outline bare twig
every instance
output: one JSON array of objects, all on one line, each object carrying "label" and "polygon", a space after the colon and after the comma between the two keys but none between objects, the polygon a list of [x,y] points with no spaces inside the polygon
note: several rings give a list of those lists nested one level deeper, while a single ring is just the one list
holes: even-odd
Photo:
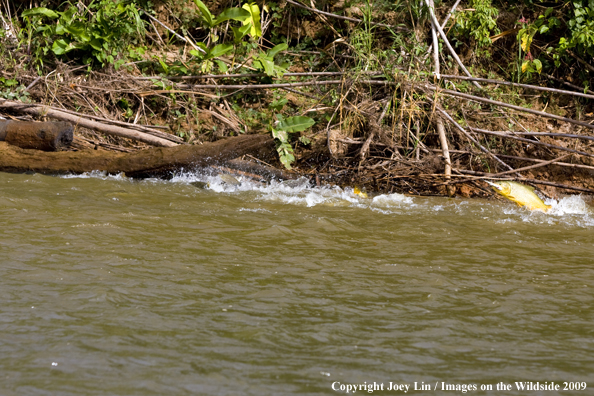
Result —
[{"label": "bare twig", "polygon": [[566,154],[564,155],[559,157],[555,159],[547,161],[544,161],[534,165],[524,167],[513,170],[501,172],[491,175],[495,177],[506,175],[512,173],[517,173],[545,166],[552,164],[553,164],[566,158],[572,155],[573,154]]},{"label": "bare twig", "polygon": [[73,123],[75,126],[79,126],[102,132],[108,134],[124,137],[157,146],[170,147],[177,146],[176,143],[147,134],[113,125],[107,125],[78,116],[45,107],[45,106],[34,104],[27,104],[0,99],[0,108],[7,108],[24,113],[39,116],[45,116]]},{"label": "bare twig", "polygon": [[448,80],[452,79],[474,81],[478,81],[493,84],[512,86],[536,90],[563,94],[582,97],[590,99],[594,99],[594,95],[585,94],[580,92],[570,91],[546,87],[544,87],[526,84],[520,84],[506,81],[489,79],[472,77],[449,75],[442,75],[441,77]]},{"label": "bare twig", "polygon": [[475,139],[463,128],[446,112],[439,108],[437,110],[451,123],[460,131],[471,141],[475,144],[486,154],[490,156],[509,170],[513,170],[513,168],[503,161],[501,160],[494,154],[488,150],[483,146]]},{"label": "bare twig", "polygon": [[[456,97],[461,97],[467,99],[509,108],[519,111],[537,115],[544,117],[574,124],[586,127],[590,129],[594,129],[594,125],[564,117],[559,116],[540,111],[535,110],[502,102],[462,93],[447,89],[440,89],[439,92]],[[427,85],[425,87],[430,90],[434,91],[438,88]],[[373,82],[367,82],[373,84]]]},{"label": "bare twig", "polygon": [[[473,77],[470,73],[466,68],[453,48],[449,42],[446,35],[440,25],[435,16],[434,9],[430,4],[429,0],[424,0],[429,9],[429,14],[434,26],[438,30],[439,34],[450,52],[452,56],[465,73],[470,77]],[[472,83],[479,89],[483,88],[476,82]]]},{"label": "bare twig", "polygon": [[[312,8],[292,0],[287,0],[287,3],[291,4],[298,7],[306,9],[312,12],[331,17],[337,19],[345,20],[353,22],[361,23],[364,21],[356,18],[342,16],[322,11],[315,8]],[[408,31],[408,29],[404,27],[385,24],[373,22],[367,22],[370,24],[375,26],[379,26],[388,28],[403,31]]]},{"label": "bare twig", "polygon": [[[555,162],[554,165],[573,168],[583,169],[594,170],[594,166],[584,165],[580,164],[576,164],[561,162]],[[535,162],[546,162],[543,160],[533,158],[513,156],[509,155],[498,154],[499,157],[518,160],[522,161]]]},{"label": "bare twig", "polygon": [[589,153],[559,146],[538,141],[534,140],[527,139],[519,137],[509,134],[504,134],[477,128],[470,127],[471,130],[479,133],[497,136],[504,138],[507,138],[524,142],[531,144],[538,145],[551,148],[569,152],[577,154],[594,158],[594,155]]}]

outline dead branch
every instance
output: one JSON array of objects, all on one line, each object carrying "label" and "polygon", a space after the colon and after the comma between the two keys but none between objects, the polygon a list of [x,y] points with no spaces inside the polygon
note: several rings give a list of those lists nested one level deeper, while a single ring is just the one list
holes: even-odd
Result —
[{"label": "dead branch", "polygon": [[36,104],[28,104],[0,99],[0,108],[9,109],[22,113],[38,116],[45,116],[69,122],[77,126],[83,127],[107,134],[123,137],[143,142],[154,146],[171,147],[177,146],[176,143],[147,134],[113,125],[107,125],[78,116],[49,108]]},{"label": "dead branch", "polygon": [[[322,11],[315,8],[312,8],[304,5],[292,0],[287,0],[287,4],[288,3],[301,8],[306,9],[312,12],[331,17],[337,19],[345,20],[353,22],[361,23],[365,21],[355,18],[342,16]],[[367,22],[372,25],[384,27],[401,31],[407,31],[410,29],[400,26],[396,26],[373,22]]]}]

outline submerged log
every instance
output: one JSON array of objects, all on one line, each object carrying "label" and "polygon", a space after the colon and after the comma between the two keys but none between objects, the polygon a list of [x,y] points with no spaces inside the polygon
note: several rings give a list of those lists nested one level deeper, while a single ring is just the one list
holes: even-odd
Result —
[{"label": "submerged log", "polygon": [[262,158],[267,158],[273,154],[274,150],[273,138],[269,135],[244,135],[201,145],[182,145],[174,147],[163,147],[146,149],[131,153],[119,153],[107,151],[87,150],[79,151],[47,152],[23,149],[10,145],[5,142],[0,142],[0,171],[11,172],[36,172],[46,174],[77,174],[94,171],[102,171],[112,174],[124,173],[130,177],[142,178],[149,177],[167,177],[176,172],[217,164],[247,154]]},{"label": "submerged log", "polygon": [[73,127],[70,123],[64,122],[33,122],[4,120],[0,120],[0,141],[5,141],[10,144],[26,149],[33,149],[47,151],[56,151],[64,147],[68,147],[73,142]]}]

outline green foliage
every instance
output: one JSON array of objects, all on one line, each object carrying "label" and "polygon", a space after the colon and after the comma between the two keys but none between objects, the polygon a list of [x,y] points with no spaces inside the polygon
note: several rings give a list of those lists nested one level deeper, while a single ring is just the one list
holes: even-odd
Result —
[{"label": "green foliage", "polygon": [[23,102],[27,102],[28,100],[29,93],[25,91],[26,87],[22,85],[20,85],[16,79],[7,79],[4,77],[0,77],[0,98],[11,100],[17,100]]},{"label": "green foliage", "polygon": [[491,0],[470,0],[467,9],[461,12],[455,14],[455,20],[456,22],[453,29],[454,37],[462,36],[472,38],[476,43],[477,48],[483,49],[491,45],[491,35],[500,33],[496,21],[499,11],[492,5]]},{"label": "green foliage", "polygon": [[133,4],[123,0],[101,0],[90,3],[88,7],[77,7],[71,4],[62,12],[40,7],[24,11],[21,15],[26,22],[28,33],[29,46],[33,48],[36,60],[42,64],[44,56],[51,52],[59,57],[74,59],[86,64],[98,63],[102,66],[115,63],[116,58],[126,49],[135,49],[131,44],[141,41],[144,30],[144,25],[137,9]]},{"label": "green foliage", "polygon": [[[272,134],[277,143],[277,151],[281,162],[287,169],[291,170],[291,165],[295,160],[292,147],[289,141],[290,133],[305,131],[315,124],[315,121],[309,117],[301,116],[296,116],[283,119],[281,119],[276,126],[272,128]],[[308,145],[303,141],[301,142]]]},{"label": "green foliage", "polygon": [[233,8],[225,9],[220,15],[215,18],[206,5],[200,0],[193,0],[196,5],[200,11],[203,21],[207,28],[213,28],[218,25],[229,20],[245,21],[246,19],[251,18],[251,14],[246,10],[242,8]]},{"label": "green foliage", "polygon": [[256,68],[263,71],[266,75],[271,76],[282,77],[288,67],[288,64],[276,65],[274,61],[274,57],[278,52],[286,50],[289,46],[285,43],[277,45],[265,53],[261,51],[258,55],[254,56],[253,66]]},{"label": "green foliage", "polygon": [[[557,53],[562,54],[568,50],[574,50],[578,55],[588,59],[594,58],[594,0],[583,0],[581,1],[572,1],[573,9],[573,13],[572,18],[568,20],[567,25],[570,34],[560,39]],[[560,65],[558,55],[555,60],[556,67]]]},{"label": "green foliage", "polygon": [[[555,68],[561,67],[562,56],[568,55],[572,59],[573,53],[587,61],[594,58],[594,0],[575,0],[573,1],[564,1],[562,6],[557,10],[553,8],[547,8],[544,14],[538,16],[533,22],[529,23],[523,18],[520,20],[522,27],[518,33],[519,55],[522,61],[521,70],[528,79],[532,73],[541,73],[544,66],[543,61],[550,56],[554,61]],[[550,43],[545,52],[536,57],[531,52],[532,41],[540,35],[547,36],[545,40]],[[588,70],[580,67],[580,73],[586,84],[588,79]],[[567,14],[566,10],[571,7],[571,12],[569,16],[561,14],[559,10],[563,10],[563,14]]]}]

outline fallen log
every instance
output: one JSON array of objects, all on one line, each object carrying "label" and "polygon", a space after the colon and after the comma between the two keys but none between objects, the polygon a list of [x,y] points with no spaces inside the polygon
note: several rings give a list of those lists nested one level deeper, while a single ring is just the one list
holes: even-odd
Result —
[{"label": "fallen log", "polygon": [[110,135],[119,136],[143,142],[154,146],[171,147],[178,146],[174,142],[144,133],[114,125],[109,125],[87,119],[83,116],[79,116],[54,109],[37,104],[28,104],[0,99],[0,108],[7,109],[37,116],[45,116],[56,119],[73,123],[74,125],[90,129]]},{"label": "fallen log", "polygon": [[73,127],[70,123],[64,122],[30,122],[22,121],[0,120],[0,140],[24,149],[33,149],[47,151],[56,151],[64,147],[69,147],[73,140]]},{"label": "fallen log", "polygon": [[141,178],[152,177],[170,177],[176,172],[185,170],[190,171],[194,169],[222,163],[228,160],[247,154],[266,159],[274,154],[274,143],[271,135],[244,135],[201,145],[181,145],[174,147],[167,147],[151,148],[130,153],[92,150],[52,152],[46,152],[35,150],[26,150],[0,141],[0,171],[11,172],[36,172],[46,174],[78,174],[94,171],[101,171],[111,174],[125,173],[129,177]]}]

